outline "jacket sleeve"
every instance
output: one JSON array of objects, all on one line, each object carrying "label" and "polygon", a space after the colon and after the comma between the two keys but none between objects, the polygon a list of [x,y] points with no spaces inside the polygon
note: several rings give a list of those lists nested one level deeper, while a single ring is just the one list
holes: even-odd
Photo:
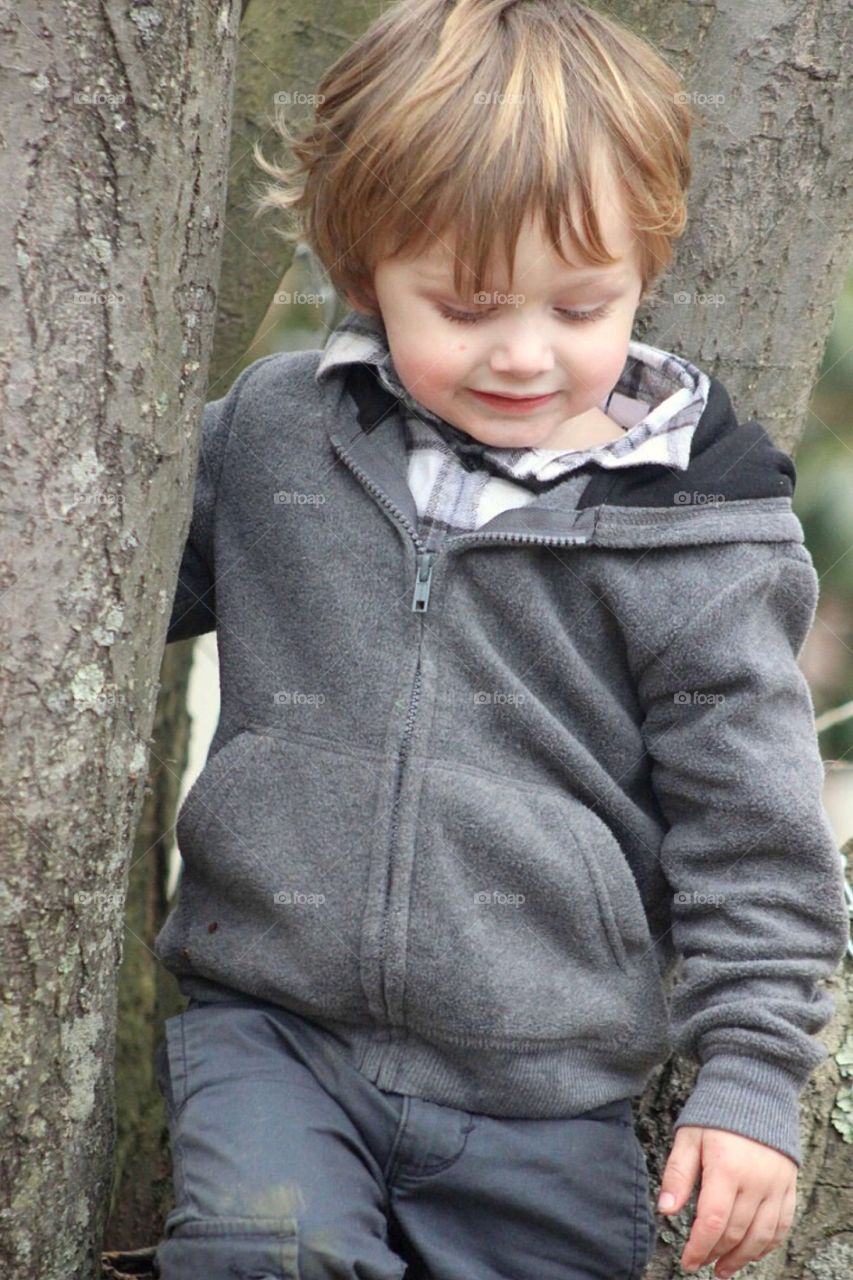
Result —
[{"label": "jacket sleeve", "polygon": [[191,521],[181,560],[166,639],[166,644],[204,634],[216,628],[216,604],[214,550],[214,529],[217,486],[238,393],[239,378],[225,397],[207,403],[204,409],[199,453],[195,481]]},{"label": "jacket sleeve", "polygon": [[835,1015],[835,999],[816,982],[835,973],[849,938],[842,861],[822,803],[823,767],[818,747],[810,690],[796,660],[813,621],[818,595],[817,577],[808,551],[800,544],[758,543],[712,548],[716,577],[706,579],[704,600],[643,670],[637,682],[654,789],[667,823],[661,859],[672,894],[672,938],[681,962],[670,1010],[672,1048],[701,1064],[693,1090],[675,1123],[728,1129],[778,1149],[800,1164],[799,1094],[828,1051],[815,1036]]}]

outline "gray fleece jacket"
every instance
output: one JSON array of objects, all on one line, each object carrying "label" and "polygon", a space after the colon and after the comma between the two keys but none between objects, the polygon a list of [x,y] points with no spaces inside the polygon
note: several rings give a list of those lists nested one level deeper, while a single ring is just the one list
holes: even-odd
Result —
[{"label": "gray fleece jacket", "polygon": [[674,1123],[721,1127],[772,1145],[800,1163],[799,1094],[827,1051],[816,1035],[836,1011],[832,995],[816,985],[840,965],[848,935],[841,860],[821,801],[823,773],[809,691],[796,659],[815,616],[818,582],[792,503],[795,467],[756,421],[739,424],[724,386],[714,378],[685,472],[658,465],[587,469],[587,484],[558,484],[430,552],[419,537],[396,401],[363,364],[317,382],[319,350],[262,357],[205,409],[194,505],[166,640],[177,641],[217,628],[222,709],[205,767],[183,803],[176,827],[183,868],[177,900],[154,945],[185,994],[211,999],[238,992],[285,1006],[336,1036],[377,1086],[496,1116],[563,1117],[639,1092],[674,1049],[701,1064],[694,1089]]}]

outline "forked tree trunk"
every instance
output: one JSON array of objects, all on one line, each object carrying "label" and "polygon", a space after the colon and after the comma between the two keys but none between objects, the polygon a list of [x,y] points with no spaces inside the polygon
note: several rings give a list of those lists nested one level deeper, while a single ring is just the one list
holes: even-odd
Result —
[{"label": "forked tree trunk", "polygon": [[[152,1074],[152,1054],[177,989],[147,951],[166,913],[165,876],[186,742],[185,688],[191,643],[161,652],[178,562],[189,520],[201,409],[254,356],[250,343],[288,261],[265,221],[248,218],[251,140],[267,131],[273,91],[310,90],[322,70],[383,5],[365,0],[251,0],[243,30],[233,134],[228,148],[239,0],[218,5],[134,7],[83,0],[74,8],[42,0],[24,23],[7,16],[2,98],[4,221],[12,232],[0,239],[4,488],[9,511],[0,677],[3,694],[3,968],[7,991],[0,1060],[6,1085],[0,1163],[5,1194],[0,1241],[0,1271],[14,1280],[87,1280],[96,1275],[112,1171],[117,964],[122,955],[119,1143],[109,1243],[154,1244],[170,1192],[162,1113]],[[692,221],[652,315],[640,313],[635,336],[682,352],[726,382],[742,418],[758,417],[782,447],[795,452],[842,275],[851,205],[845,2],[832,0],[750,6],[730,0],[695,7],[682,0],[611,0],[605,7],[651,38],[683,73],[709,123],[696,137]],[[849,963],[834,982],[841,1014],[824,1035],[831,1054],[806,1094],[798,1221],[787,1245],[754,1270],[775,1280],[832,1280],[850,1270],[850,1132],[839,1104],[850,1084]],[[659,1174],[671,1144],[671,1126],[696,1074],[675,1059],[649,1083],[640,1121],[653,1174]],[[649,1280],[676,1275],[692,1212],[664,1225]],[[222,236],[223,271],[208,382]]]}]

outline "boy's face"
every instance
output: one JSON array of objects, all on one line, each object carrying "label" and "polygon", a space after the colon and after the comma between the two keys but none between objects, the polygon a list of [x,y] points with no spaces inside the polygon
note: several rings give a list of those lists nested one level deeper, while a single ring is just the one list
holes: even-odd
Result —
[{"label": "boy's face", "polygon": [[[621,260],[607,268],[566,267],[530,218],[524,225],[517,247],[513,286],[464,299],[453,294],[451,245],[433,239],[429,252],[416,258],[385,258],[376,267],[373,284],[396,370],[409,393],[425,407],[479,441],[497,447],[585,448],[587,432],[602,420],[597,407],[615,386],[623,369],[642,286],[635,239],[619,202],[606,199],[599,209],[605,246]],[[483,399],[477,392],[503,393],[517,398],[514,409],[505,401]],[[589,320],[564,312],[592,314]],[[462,314],[463,323],[450,318]],[[545,393],[547,400],[531,400]]]}]

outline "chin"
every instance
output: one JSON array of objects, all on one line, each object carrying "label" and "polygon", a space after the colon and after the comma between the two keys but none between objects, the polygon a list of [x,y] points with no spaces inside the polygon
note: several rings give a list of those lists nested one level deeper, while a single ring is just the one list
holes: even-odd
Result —
[{"label": "chin", "polygon": [[505,428],[494,433],[494,437],[487,442],[497,446],[514,447],[538,447],[552,433],[549,431],[539,431],[535,433],[530,431],[525,431],[523,425],[516,421],[508,421]]}]

